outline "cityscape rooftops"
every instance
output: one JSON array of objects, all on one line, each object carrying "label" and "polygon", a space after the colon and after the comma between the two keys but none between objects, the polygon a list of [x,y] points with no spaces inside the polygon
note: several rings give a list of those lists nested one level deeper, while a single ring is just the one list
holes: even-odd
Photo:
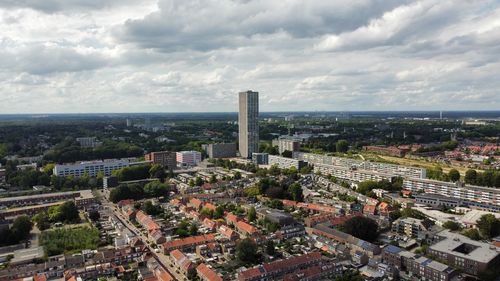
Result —
[{"label": "cityscape rooftops", "polygon": [[499,254],[499,249],[496,247],[489,244],[473,240],[465,236],[455,233],[453,233],[448,230],[443,230],[435,235],[442,238],[442,240],[433,245],[430,246],[429,249],[441,252],[451,253],[456,256],[476,261],[478,262],[487,263],[496,258]]}]

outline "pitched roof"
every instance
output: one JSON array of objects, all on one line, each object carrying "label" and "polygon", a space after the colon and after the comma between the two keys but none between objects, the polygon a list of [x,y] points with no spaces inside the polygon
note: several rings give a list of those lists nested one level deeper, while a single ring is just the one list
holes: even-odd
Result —
[{"label": "pitched roof", "polygon": [[280,260],[269,263],[264,264],[241,272],[241,276],[245,279],[255,278],[260,276],[269,274],[274,272],[278,272],[285,268],[290,268],[299,266],[299,265],[315,261],[319,261],[322,257],[320,252],[313,252],[304,255],[298,256],[293,256],[287,259]]},{"label": "pitched roof", "polygon": [[230,212],[225,215],[226,220],[227,220],[233,223],[234,224],[236,224],[238,221],[239,220],[237,216]]},{"label": "pitched roof", "polygon": [[190,201],[190,203],[198,208],[204,203],[200,200],[196,198],[191,198]]},{"label": "pitched roof", "polygon": [[243,230],[248,233],[251,234],[258,232],[258,230],[253,226],[243,221],[238,221],[236,225],[237,228],[241,230]]},{"label": "pitched roof", "polygon": [[230,238],[235,234],[234,230],[229,227],[225,225],[221,225],[219,228],[219,232],[223,235],[228,238]]},{"label": "pitched roof", "polygon": [[211,281],[221,281],[223,280],[218,274],[203,263],[201,263],[196,269],[199,275],[203,276],[206,280]]},{"label": "pitched roof", "polygon": [[165,271],[161,269],[156,269],[155,271],[155,275],[158,279],[160,281],[173,281],[174,279],[170,274]]},{"label": "pitched roof", "polygon": [[176,249],[171,252],[170,251],[170,256],[174,259],[176,263],[179,267],[187,270],[188,269],[192,266],[192,262],[180,251]]},{"label": "pitched roof", "polygon": [[204,207],[209,209],[210,210],[214,211],[216,210],[216,206],[214,204],[210,203],[206,203],[204,206]]},{"label": "pitched roof", "polygon": [[181,239],[174,240],[163,243],[163,247],[164,249],[177,248],[195,244],[205,243],[210,242],[215,240],[215,236],[213,234],[209,234],[207,235],[202,235],[189,237]]}]

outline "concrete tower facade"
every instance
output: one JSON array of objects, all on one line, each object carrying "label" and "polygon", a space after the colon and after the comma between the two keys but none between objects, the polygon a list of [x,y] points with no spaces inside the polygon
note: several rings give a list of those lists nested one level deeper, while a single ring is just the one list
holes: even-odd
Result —
[{"label": "concrete tower facade", "polygon": [[258,92],[254,92],[249,90],[249,91],[239,93],[239,113],[238,117],[239,133],[239,150],[241,157],[247,158],[251,158],[253,153],[259,151],[259,127],[258,123],[259,107],[259,101]]}]

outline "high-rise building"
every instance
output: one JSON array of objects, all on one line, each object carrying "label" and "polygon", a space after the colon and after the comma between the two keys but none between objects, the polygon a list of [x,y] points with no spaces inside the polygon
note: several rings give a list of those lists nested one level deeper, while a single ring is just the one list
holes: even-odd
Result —
[{"label": "high-rise building", "polygon": [[152,152],[148,154],[145,155],[145,160],[150,161],[155,164],[159,164],[168,169],[174,169],[177,167],[176,152],[166,151],[160,151],[158,152]]},{"label": "high-rise building", "polygon": [[259,128],[258,123],[259,107],[259,103],[258,92],[254,92],[249,90],[249,91],[239,93],[239,114],[238,118],[239,130],[239,148],[240,156],[246,158],[250,158],[254,152],[258,152],[259,144]]},{"label": "high-rise building", "polygon": [[183,151],[179,152],[176,152],[176,159],[178,166],[183,167],[196,166],[200,161],[201,163],[201,153],[197,151]]},{"label": "high-rise building", "polygon": [[208,154],[209,158],[228,158],[235,157],[236,155],[236,144],[234,143],[216,143],[212,144],[202,145],[202,147],[206,152]]}]

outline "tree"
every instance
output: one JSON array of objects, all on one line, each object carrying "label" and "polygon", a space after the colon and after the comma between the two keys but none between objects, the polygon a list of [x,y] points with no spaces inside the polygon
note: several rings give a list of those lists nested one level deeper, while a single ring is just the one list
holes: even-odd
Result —
[{"label": "tree", "polygon": [[11,228],[12,235],[19,241],[21,240],[25,240],[29,238],[29,235],[33,225],[31,221],[28,216],[20,216],[14,220],[13,224]]},{"label": "tree", "polygon": [[202,180],[201,177],[196,177],[195,180],[195,184],[196,186],[200,186],[204,184],[203,178]]},{"label": "tree", "polygon": [[451,181],[455,182],[459,180],[460,179],[460,175],[459,171],[455,169],[451,169],[448,174],[449,177]]},{"label": "tree", "polygon": [[142,187],[138,184],[122,184],[115,188],[110,192],[110,196],[109,199],[114,203],[116,203],[122,200],[128,199],[132,199],[136,200],[141,199],[144,197],[144,191]]},{"label": "tree", "polygon": [[461,225],[457,222],[453,221],[445,221],[447,222],[443,223],[443,227],[452,231],[456,231],[461,229]]},{"label": "tree", "polygon": [[161,215],[159,214],[163,213],[163,208],[159,205],[153,205],[151,201],[146,201],[143,205],[141,209],[149,215],[154,216]]},{"label": "tree", "polygon": [[268,240],[266,243],[266,253],[270,256],[274,256],[276,254],[274,242],[272,240]]},{"label": "tree", "polygon": [[238,171],[237,170],[234,174],[234,176],[233,176],[235,180],[238,180],[242,178],[242,176],[240,172]]},{"label": "tree", "polygon": [[481,236],[478,230],[476,229],[468,229],[464,231],[463,230],[462,235],[463,235],[473,240],[481,240]]},{"label": "tree", "polygon": [[242,262],[246,264],[254,264],[258,262],[257,247],[256,243],[250,239],[249,238],[245,238],[245,239],[240,240],[236,247],[236,255],[238,259]]},{"label": "tree", "polygon": [[471,169],[470,169],[466,171],[464,181],[468,184],[475,184],[477,179],[477,172],[475,170]]},{"label": "tree", "polygon": [[149,170],[149,173],[151,178],[157,178],[161,181],[159,182],[164,182],[167,175],[164,168],[160,165],[158,164],[153,164]]},{"label": "tree", "polygon": [[59,206],[59,212],[61,213],[61,217],[63,221],[68,222],[75,222],[79,221],[79,212],[74,202],[72,201],[68,201],[63,203],[63,204]]},{"label": "tree", "polygon": [[499,235],[500,233],[500,220],[499,220],[492,214],[486,214],[482,216],[481,216],[479,220],[477,222],[477,227],[479,230],[482,236],[486,238],[491,238]]},{"label": "tree", "polygon": [[148,182],[144,187],[144,192],[147,196],[152,197],[168,197],[170,190],[168,185],[159,181]]},{"label": "tree", "polygon": [[336,152],[340,152],[344,153],[348,151],[349,145],[349,143],[345,140],[337,140],[335,148],[336,148]]},{"label": "tree", "polygon": [[359,216],[355,216],[346,221],[345,223],[339,226],[339,230],[352,235],[358,238],[366,241],[371,242],[375,241],[378,236],[378,226],[377,222],[372,219],[365,217]]},{"label": "tree", "polygon": [[38,229],[42,231],[47,229],[50,228],[50,221],[47,213],[45,212],[42,212],[38,213],[32,217],[32,221],[37,225]]},{"label": "tree", "polygon": [[94,209],[93,209],[89,211],[88,214],[89,219],[91,219],[93,221],[98,221],[100,219],[100,215],[98,211]]},{"label": "tree", "polygon": [[197,235],[198,231],[198,229],[197,225],[193,223],[190,227],[189,230],[190,235],[193,236]]},{"label": "tree", "polygon": [[251,222],[255,221],[256,217],[256,211],[254,207],[253,206],[248,210],[247,215],[247,219],[250,223]]},{"label": "tree", "polygon": [[219,219],[223,217],[224,215],[224,209],[221,205],[217,206],[213,214],[213,218],[215,219]]},{"label": "tree", "polygon": [[290,194],[292,198],[292,200],[300,202],[303,201],[303,193],[301,185],[298,183],[294,183],[289,186],[288,191]]},{"label": "tree", "polygon": [[212,174],[214,175],[211,175],[210,179],[210,183],[213,183],[211,184],[216,183],[217,183],[218,180],[217,179],[216,175]]},{"label": "tree", "polygon": [[293,152],[289,150],[286,150],[280,155],[287,158],[292,158],[293,156]]}]

